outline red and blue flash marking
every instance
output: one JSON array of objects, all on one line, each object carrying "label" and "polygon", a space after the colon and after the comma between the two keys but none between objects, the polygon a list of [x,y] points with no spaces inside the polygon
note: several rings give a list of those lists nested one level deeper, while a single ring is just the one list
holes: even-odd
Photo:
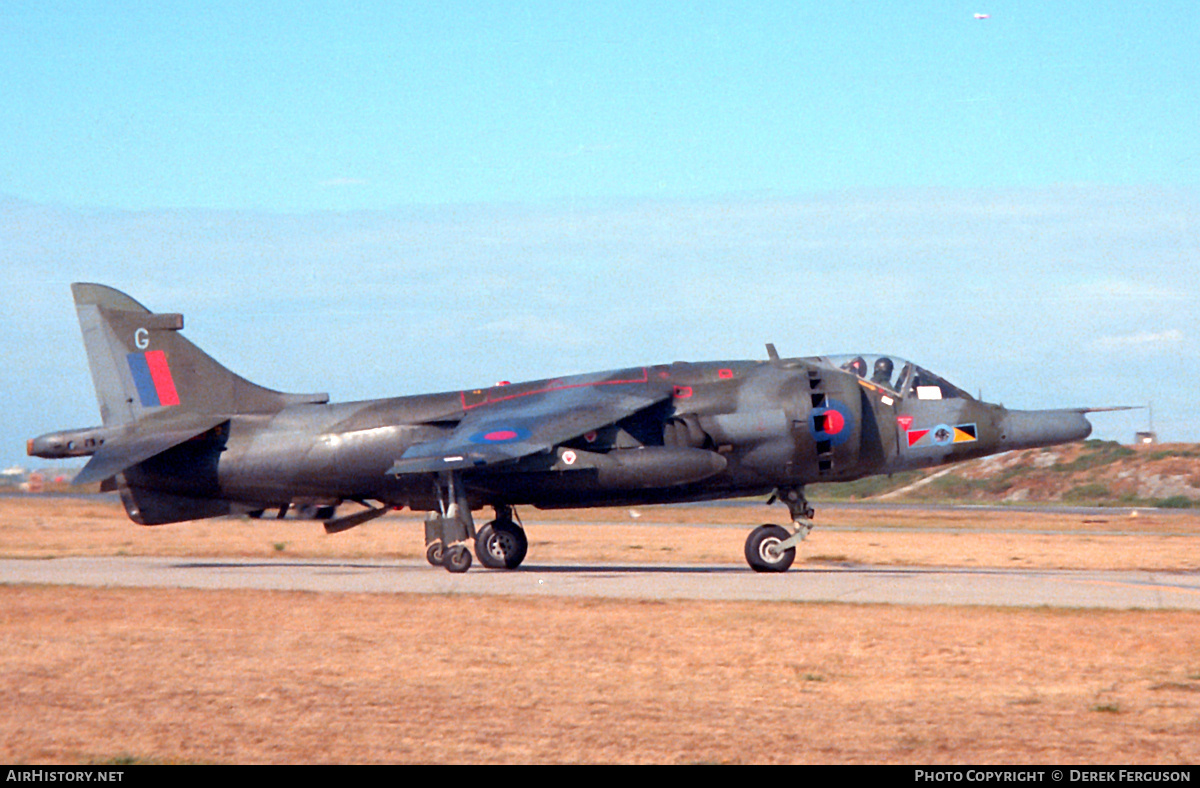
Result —
[{"label": "red and blue flash marking", "polygon": [[127,359],[142,407],[176,406],[180,404],[178,393],[167,360],[165,351],[158,350],[128,354]]}]

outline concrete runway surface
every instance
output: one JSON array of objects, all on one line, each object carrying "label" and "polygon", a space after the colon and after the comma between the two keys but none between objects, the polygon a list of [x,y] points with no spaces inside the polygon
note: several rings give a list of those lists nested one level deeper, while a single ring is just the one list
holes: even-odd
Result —
[{"label": "concrete runway surface", "polygon": [[474,568],[464,575],[455,575],[417,560],[228,559],[139,557],[80,557],[36,560],[0,559],[0,582],[90,586],[249,589],[364,593],[395,593],[670,599],[972,605],[1126,609],[1200,609],[1200,572],[1103,571],[869,566],[865,565],[808,565],[780,575],[758,575],[743,565],[565,564],[529,564],[510,572]]}]

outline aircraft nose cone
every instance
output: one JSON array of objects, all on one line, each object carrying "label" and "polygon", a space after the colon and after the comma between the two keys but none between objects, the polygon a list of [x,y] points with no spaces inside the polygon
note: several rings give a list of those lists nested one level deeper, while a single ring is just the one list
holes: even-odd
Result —
[{"label": "aircraft nose cone", "polygon": [[1008,411],[1000,422],[1000,442],[1003,450],[1041,447],[1083,440],[1092,432],[1092,426],[1083,413],[1073,410],[1044,410],[1040,411]]}]

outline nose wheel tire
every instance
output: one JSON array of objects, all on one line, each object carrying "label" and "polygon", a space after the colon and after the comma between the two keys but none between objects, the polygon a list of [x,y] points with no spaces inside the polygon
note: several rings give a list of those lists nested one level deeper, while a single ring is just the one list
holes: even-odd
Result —
[{"label": "nose wheel tire", "polygon": [[751,568],[757,572],[786,572],[795,560],[795,548],[779,549],[782,542],[791,536],[786,529],[776,525],[765,524],[756,528],[750,534],[745,544],[745,557]]},{"label": "nose wheel tire", "polygon": [[522,527],[510,521],[497,520],[487,524],[477,533],[475,541],[475,553],[484,566],[495,569],[514,569],[520,565],[526,556],[528,549],[528,542]]},{"label": "nose wheel tire", "polygon": [[442,542],[438,540],[427,545],[426,550],[426,559],[428,563],[434,566],[444,566],[444,550]]}]

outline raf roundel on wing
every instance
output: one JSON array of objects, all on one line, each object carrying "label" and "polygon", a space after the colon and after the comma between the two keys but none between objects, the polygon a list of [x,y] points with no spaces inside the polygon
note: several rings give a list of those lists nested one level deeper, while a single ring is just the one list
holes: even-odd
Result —
[{"label": "raf roundel on wing", "polygon": [[470,442],[478,444],[485,444],[506,443],[529,438],[531,434],[529,430],[515,427],[503,427],[501,428],[477,432],[469,437]]}]

